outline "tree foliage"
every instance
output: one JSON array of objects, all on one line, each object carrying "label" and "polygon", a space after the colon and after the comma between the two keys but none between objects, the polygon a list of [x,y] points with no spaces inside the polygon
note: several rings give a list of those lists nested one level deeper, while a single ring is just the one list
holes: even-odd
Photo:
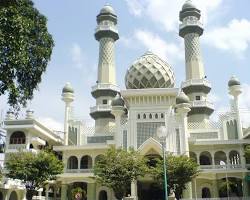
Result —
[{"label": "tree foliage", "polygon": [[[173,191],[174,192],[177,199],[181,199],[183,192],[186,188],[187,183],[191,181],[193,177],[197,175],[198,173],[198,164],[192,159],[188,157],[183,155],[179,156],[168,155],[166,159],[167,159],[166,165],[167,171],[167,177],[168,189]],[[157,160],[156,166],[151,168],[150,172],[156,180],[158,180],[161,185],[164,183],[163,161],[164,160]]]},{"label": "tree foliage", "polygon": [[117,199],[122,199],[126,194],[126,193],[130,187],[132,181],[137,179],[140,176],[144,176],[146,172],[147,167],[146,166],[146,160],[136,152],[132,149],[128,151],[121,149],[116,149],[113,147],[108,149],[106,153],[100,159],[95,166],[94,171],[97,181],[101,184],[108,187],[113,189],[114,192]]},{"label": "tree foliage", "polygon": [[32,199],[33,193],[36,190],[42,187],[45,181],[50,180],[55,180],[57,175],[63,173],[63,165],[62,161],[58,160],[58,159],[53,152],[42,151],[36,154],[29,152],[22,152],[9,154],[6,161],[7,177],[17,179],[23,180],[25,184],[28,191],[27,196],[28,199]]},{"label": "tree foliage", "polygon": [[31,0],[5,0],[0,2],[0,95],[8,94],[8,104],[16,109],[19,109],[21,105],[25,107],[27,100],[33,99],[33,93],[34,89],[37,89],[38,85],[41,81],[41,77],[46,68],[51,56],[54,43],[52,37],[48,32],[47,27],[47,21],[46,17],[39,13],[39,11],[35,8]]}]

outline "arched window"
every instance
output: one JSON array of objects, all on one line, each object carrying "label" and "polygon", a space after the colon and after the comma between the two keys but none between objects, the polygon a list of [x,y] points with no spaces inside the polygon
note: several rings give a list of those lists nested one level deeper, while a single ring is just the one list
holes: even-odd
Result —
[{"label": "arched window", "polygon": [[235,165],[237,165],[241,163],[240,161],[240,157],[239,153],[235,150],[234,150],[230,152],[229,155],[230,164]]},{"label": "arched window", "polygon": [[76,156],[73,156],[69,157],[67,165],[68,170],[69,169],[78,169],[78,160]]},{"label": "arched window", "polygon": [[97,199],[102,200],[107,200],[108,199],[107,196],[107,192],[104,190],[103,190],[99,192],[99,198]]},{"label": "arched window", "polygon": [[146,114],[143,114],[143,119],[146,119]]},{"label": "arched window", "polygon": [[226,153],[222,151],[217,151],[214,155],[215,166],[216,165],[222,165],[222,166],[227,164],[227,160]]},{"label": "arched window", "polygon": [[138,114],[137,117],[137,119],[140,119],[140,114]]},{"label": "arched window", "polygon": [[211,165],[212,163],[212,159],[211,154],[207,151],[205,151],[201,153],[199,158],[200,162],[200,165]]},{"label": "arched window", "polygon": [[10,195],[9,200],[18,200],[18,197],[16,192],[14,191],[12,191]]},{"label": "arched window", "polygon": [[25,144],[26,140],[26,137],[24,133],[20,131],[17,131],[13,133],[12,134],[10,137],[10,144]]},{"label": "arched window", "polygon": [[150,112],[149,117],[151,120],[152,118],[152,114]]},{"label": "arched window", "polygon": [[86,155],[87,156],[83,156],[81,159],[80,168],[83,169],[91,169],[92,167],[92,158],[90,156]]},{"label": "arched window", "polygon": [[164,118],[164,114],[162,112],[161,114],[161,118]]},{"label": "arched window", "polygon": [[158,119],[158,114],[155,114],[155,119]]},{"label": "arched window", "polygon": [[205,187],[203,188],[202,189],[202,198],[211,198],[211,193],[209,188]]}]

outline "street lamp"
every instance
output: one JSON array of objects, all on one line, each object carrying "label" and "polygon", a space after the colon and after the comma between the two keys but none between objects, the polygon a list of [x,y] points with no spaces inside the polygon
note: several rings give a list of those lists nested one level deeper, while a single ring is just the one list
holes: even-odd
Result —
[{"label": "street lamp", "polygon": [[160,127],[159,127],[157,131],[157,135],[159,138],[161,142],[162,146],[163,159],[164,163],[163,165],[164,179],[164,186],[165,196],[165,200],[168,200],[167,182],[167,175],[166,164],[167,166],[165,151],[166,143],[167,131],[166,127],[162,126]]}]

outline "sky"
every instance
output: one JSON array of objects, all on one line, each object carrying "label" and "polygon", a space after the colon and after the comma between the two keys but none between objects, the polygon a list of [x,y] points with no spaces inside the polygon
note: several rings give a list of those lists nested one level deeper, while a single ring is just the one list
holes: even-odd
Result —
[{"label": "sky", "polygon": [[[96,26],[96,16],[104,5],[108,3],[113,6],[118,16],[118,27],[120,38],[116,43],[116,63],[117,83],[121,89],[125,88],[124,79],[126,71],[133,61],[150,49],[170,64],[175,72],[176,82],[176,87],[180,87],[181,81],[185,80],[184,43],[183,39],[178,36],[178,16],[184,0],[72,0],[34,0],[35,7],[48,18],[48,30],[52,34],[55,44],[50,62],[39,86],[39,90],[35,92],[34,99],[28,103],[28,108],[34,109],[34,114],[39,120],[55,130],[62,130],[64,117],[64,103],[61,99],[61,91],[66,82],[70,82],[75,90],[74,112],[77,119],[90,121],[89,107],[95,105],[95,101],[91,94],[91,86],[95,85],[97,77],[98,51],[98,43],[94,38],[94,30]],[[201,46],[206,75],[212,86],[210,98],[214,103],[217,111],[212,118],[216,119],[217,114],[226,110],[229,105],[229,99],[227,83],[232,75],[238,76],[244,89],[240,101],[240,108],[245,111],[243,115],[244,120],[249,117],[250,101],[250,0],[192,0],[202,12],[202,19],[205,29],[204,33],[201,37]],[[7,111],[6,97],[1,96],[0,101],[0,107],[3,113]]]}]

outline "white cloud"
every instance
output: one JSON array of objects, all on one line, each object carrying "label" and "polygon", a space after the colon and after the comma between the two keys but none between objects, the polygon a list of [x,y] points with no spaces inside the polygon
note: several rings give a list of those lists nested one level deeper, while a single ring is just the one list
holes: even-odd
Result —
[{"label": "white cloud", "polygon": [[246,19],[236,20],[238,19],[233,19],[233,20],[229,22],[227,26],[223,27],[219,27],[215,28],[210,31],[207,32],[204,37],[204,40],[206,44],[222,50],[231,52],[236,54],[241,57],[243,53],[249,48],[250,42],[250,21]]},{"label": "white cloud", "polygon": [[84,56],[81,48],[78,44],[74,43],[70,49],[70,53],[71,57],[72,60],[74,65],[72,66],[79,69],[82,69],[84,66]]},{"label": "white cloud", "polygon": [[[126,0],[127,3],[129,8],[130,13],[138,17],[147,17],[151,20],[163,26],[166,31],[174,31],[178,30],[179,18],[179,10],[180,12],[182,6],[185,1],[183,0],[177,0],[179,1],[173,0]],[[218,9],[221,4],[223,0],[194,0],[194,4],[196,4],[198,8],[200,8],[202,12],[203,20],[206,24],[207,15],[212,13]]]},{"label": "white cloud", "polygon": [[142,30],[136,30],[134,34],[134,39],[136,40],[149,50],[155,53],[161,57],[161,58],[165,59],[171,63],[173,63],[177,60],[178,60],[182,59],[184,54],[183,52],[184,50],[181,43],[178,45],[174,43],[169,43],[164,40],[158,35],[148,31]]},{"label": "white cloud", "polygon": [[64,130],[64,126],[63,123],[57,121],[51,118],[47,117],[44,118],[40,117],[42,118],[38,118],[38,121],[45,126],[51,129],[52,130],[58,131],[62,131]]}]

